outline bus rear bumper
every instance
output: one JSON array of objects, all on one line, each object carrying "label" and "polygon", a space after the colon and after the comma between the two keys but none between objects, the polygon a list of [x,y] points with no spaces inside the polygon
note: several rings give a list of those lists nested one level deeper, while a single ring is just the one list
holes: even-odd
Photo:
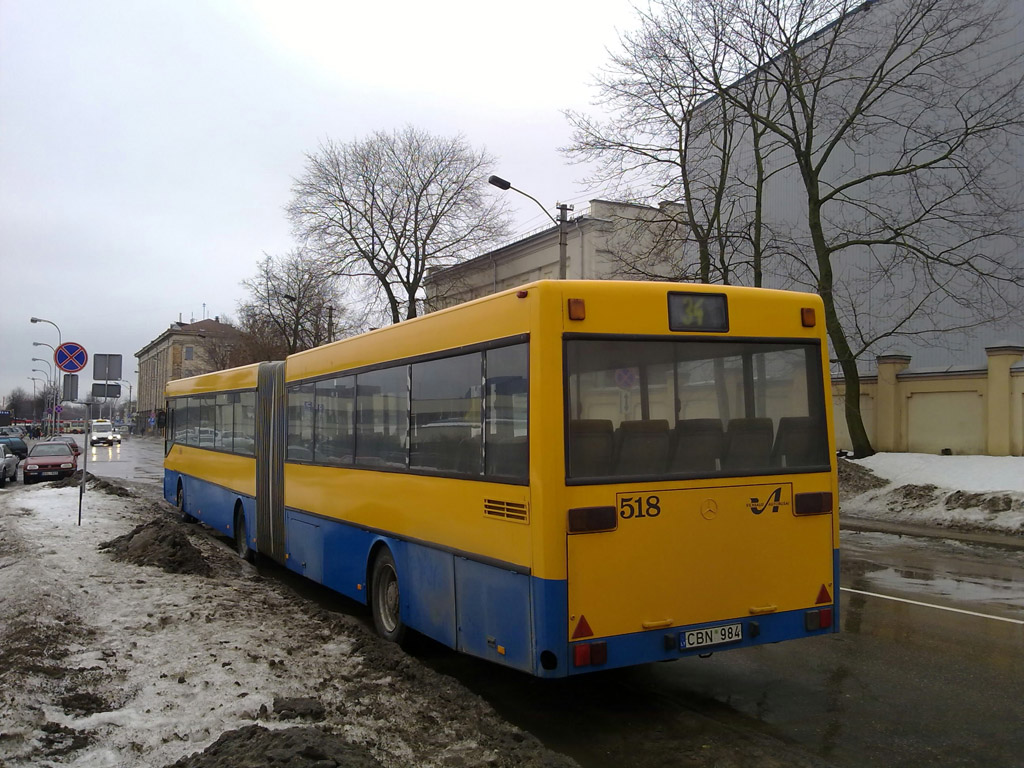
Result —
[{"label": "bus rear bumper", "polygon": [[832,603],[784,612],[746,617],[603,638],[586,639],[570,644],[567,675],[584,674],[609,669],[696,656],[705,656],[725,651],[837,632]]}]

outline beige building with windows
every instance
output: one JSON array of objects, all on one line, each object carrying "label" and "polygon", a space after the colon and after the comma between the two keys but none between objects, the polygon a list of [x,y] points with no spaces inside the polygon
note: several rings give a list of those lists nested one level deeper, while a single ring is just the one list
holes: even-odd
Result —
[{"label": "beige building with windows", "polygon": [[233,364],[233,354],[238,344],[240,332],[229,324],[220,322],[219,316],[190,323],[175,322],[170,324],[169,328],[135,354],[138,363],[137,420],[137,431],[149,431],[162,425],[165,384],[171,380],[185,378],[229,367]]},{"label": "beige building with windows", "polygon": [[[600,279],[629,276],[637,279],[645,265],[649,265],[649,274],[663,279],[668,276],[668,269],[660,257],[656,260],[649,255],[657,251],[658,209],[653,207],[592,199],[588,208],[568,219],[566,243],[566,279]],[[532,233],[508,245],[457,265],[430,273],[425,280],[427,308],[432,311],[541,279],[557,279],[559,272],[559,231],[556,225]]]}]

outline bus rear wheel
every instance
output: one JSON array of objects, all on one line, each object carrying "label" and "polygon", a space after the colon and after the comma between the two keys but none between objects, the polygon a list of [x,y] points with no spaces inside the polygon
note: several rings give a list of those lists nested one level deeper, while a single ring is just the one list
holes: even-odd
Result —
[{"label": "bus rear wheel", "polygon": [[235,523],[234,527],[235,535],[235,548],[239,557],[245,561],[252,563],[255,559],[254,553],[249,544],[244,512],[240,509],[235,512]]},{"label": "bus rear wheel", "polygon": [[176,506],[179,512],[181,521],[187,523],[192,523],[196,522],[196,518],[188,514],[185,510],[185,495],[183,485],[179,480],[177,487],[176,498]]},{"label": "bus rear wheel", "polygon": [[401,618],[399,581],[392,553],[386,548],[381,550],[375,559],[372,571],[370,606],[376,631],[382,637],[393,642],[401,642],[407,629]]}]

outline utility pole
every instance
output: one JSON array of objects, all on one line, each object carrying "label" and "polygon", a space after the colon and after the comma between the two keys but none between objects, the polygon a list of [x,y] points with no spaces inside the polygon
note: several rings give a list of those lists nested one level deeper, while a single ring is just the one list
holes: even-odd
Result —
[{"label": "utility pole", "polygon": [[559,212],[558,224],[559,268],[559,280],[565,280],[567,276],[567,241],[568,219],[568,211],[572,210],[573,206],[557,202],[556,206]]}]

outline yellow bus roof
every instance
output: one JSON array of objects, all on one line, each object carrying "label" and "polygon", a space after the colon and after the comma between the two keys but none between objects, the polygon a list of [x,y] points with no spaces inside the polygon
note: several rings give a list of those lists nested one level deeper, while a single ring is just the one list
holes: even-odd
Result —
[{"label": "yellow bus roof", "polygon": [[258,378],[259,363],[247,365],[200,375],[193,377],[168,381],[165,390],[166,396],[171,397],[200,393],[248,389],[255,389]]}]

